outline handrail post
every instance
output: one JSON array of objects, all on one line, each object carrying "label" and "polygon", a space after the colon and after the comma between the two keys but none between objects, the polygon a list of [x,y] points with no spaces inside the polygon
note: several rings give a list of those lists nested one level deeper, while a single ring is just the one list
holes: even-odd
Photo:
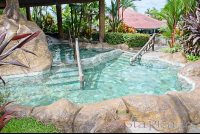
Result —
[{"label": "handrail post", "polygon": [[152,40],[152,45],[153,43],[152,47],[152,51],[154,51],[155,38],[154,34],[153,36],[154,36]]},{"label": "handrail post", "polygon": [[74,48],[74,60],[76,61],[77,60],[76,49],[76,45],[74,46],[73,45],[71,36],[70,31],[69,29],[68,33],[69,31],[69,45],[73,48]]},{"label": "handrail post", "polygon": [[80,84],[80,88],[83,89],[84,89],[84,76],[82,72],[82,68],[80,55],[78,43],[78,38],[75,38],[75,48],[77,57],[77,61],[79,72]]},{"label": "handrail post", "polygon": [[[130,64],[133,64],[133,61],[135,61],[136,58],[138,58],[141,55],[142,56],[142,52],[145,51],[145,50],[148,51],[152,47],[152,51],[154,51],[155,35],[157,34],[155,33],[150,38],[147,43],[141,48],[140,51],[135,55],[132,58],[130,58]],[[148,49],[146,47],[149,45],[149,48]],[[152,44],[150,44],[152,42]],[[150,45],[149,45],[150,44]],[[146,49],[145,49],[146,48]],[[144,54],[144,53],[143,54]]]}]

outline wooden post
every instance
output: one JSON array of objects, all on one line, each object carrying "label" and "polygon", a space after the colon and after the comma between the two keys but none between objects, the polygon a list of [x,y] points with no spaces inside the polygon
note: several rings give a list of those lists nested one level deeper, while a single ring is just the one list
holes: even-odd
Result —
[{"label": "wooden post", "polygon": [[57,18],[58,30],[60,38],[63,38],[63,33],[62,20],[61,6],[61,4],[56,4]]},{"label": "wooden post", "polygon": [[[154,38],[152,40],[152,45],[153,43],[152,47],[152,51],[154,51],[155,38],[155,35]],[[153,36],[153,35],[152,34],[152,36]]]},{"label": "wooden post", "polygon": [[32,21],[31,16],[30,7],[26,7],[26,11],[27,19],[28,21]]},{"label": "wooden post", "polygon": [[104,40],[105,28],[105,6],[104,2],[105,4],[104,0],[99,0],[99,40],[101,44]]}]

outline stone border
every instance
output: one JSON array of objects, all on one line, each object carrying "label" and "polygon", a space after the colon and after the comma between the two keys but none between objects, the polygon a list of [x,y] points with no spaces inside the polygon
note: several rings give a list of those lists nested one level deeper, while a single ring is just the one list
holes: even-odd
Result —
[{"label": "stone border", "polygon": [[49,73],[51,73],[51,68],[48,69],[40,72],[33,72],[25,74],[9,75],[10,76],[1,76],[4,80],[6,83],[8,80],[8,79],[17,77],[21,77],[32,76],[43,75]]},{"label": "stone border", "polygon": [[[101,102],[78,105],[72,103],[68,100],[62,99],[50,105],[38,107],[33,108],[25,107],[19,104],[11,104],[5,107],[5,111],[3,112],[13,110],[22,112],[15,113],[22,116],[32,116],[37,119],[42,119],[47,124],[52,123],[57,126],[58,129],[64,129],[65,132],[79,132],[83,133],[94,132],[127,132],[126,127],[113,127],[111,128],[107,125],[117,126],[121,117],[116,112],[116,110],[124,111],[129,110],[131,114],[135,117],[137,117],[137,121],[144,122],[144,125],[153,127],[159,132],[168,132],[181,133],[190,131],[187,123],[200,123],[200,97],[200,83],[199,85],[200,77],[186,77],[195,83],[194,89],[188,92],[174,91],[169,91],[162,95],[134,95],[124,96]],[[157,122],[162,125],[166,126],[161,128],[158,126],[154,126]],[[153,126],[152,126],[151,121],[155,122]],[[131,132],[137,132],[132,129]],[[174,124],[168,124],[172,122]]]}]

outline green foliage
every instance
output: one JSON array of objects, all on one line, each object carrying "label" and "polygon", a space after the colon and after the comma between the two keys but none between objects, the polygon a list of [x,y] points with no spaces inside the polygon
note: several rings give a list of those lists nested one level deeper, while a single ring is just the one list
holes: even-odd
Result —
[{"label": "green foliage", "polygon": [[51,32],[56,33],[58,32],[58,26],[56,25],[52,25],[51,28]]},{"label": "green foliage", "polygon": [[158,12],[154,11],[153,13],[158,15],[159,16],[163,19],[167,21],[168,29],[166,30],[169,30],[171,37],[170,37],[172,40],[171,48],[174,44],[175,40],[175,32],[177,25],[178,21],[182,20],[181,19],[180,15],[184,14],[190,10],[185,11],[187,5],[187,9],[190,9],[191,5],[190,3],[194,2],[194,0],[167,0],[167,4],[165,6],[161,11],[162,12]]},{"label": "green foliage", "polygon": [[0,106],[5,105],[7,101],[7,99],[10,95],[10,93],[7,89],[5,92],[0,91]]},{"label": "green foliage", "polygon": [[172,53],[170,48],[163,48],[159,50],[159,52],[170,53]]},{"label": "green foliage", "polygon": [[0,10],[0,15],[4,14],[3,13],[3,10],[1,8]]},{"label": "green foliage", "polygon": [[56,127],[51,124],[45,125],[42,121],[36,122],[36,119],[32,117],[29,117],[27,118],[24,117],[20,119],[13,119],[5,126],[1,132],[2,133],[62,133],[56,129]]},{"label": "green foliage", "polygon": [[99,33],[98,32],[96,33],[92,33],[92,40],[95,41],[99,41]]},{"label": "green foliage", "polygon": [[199,56],[195,56],[190,54],[186,54],[186,56],[189,62],[190,61],[196,61],[200,59],[200,57]]},{"label": "green foliage", "polygon": [[[175,45],[174,46],[170,48],[163,48],[159,50],[159,52],[172,53],[178,52],[182,52],[182,48],[179,43],[175,43]],[[170,43],[169,46],[170,47]]]},{"label": "green foliage", "polygon": [[[148,34],[138,34],[124,33],[120,33],[109,32],[105,33],[105,38],[104,36],[105,42],[106,42],[111,45],[113,45],[125,43],[130,47],[140,47],[144,46],[149,39],[150,35]],[[99,33],[93,33],[92,36],[93,41],[98,41],[99,39]]]},{"label": "green foliage", "polygon": [[143,34],[139,33],[135,34],[127,33],[122,35],[124,36],[123,37],[125,42],[123,43],[125,43],[130,47],[142,47],[146,44],[149,39],[150,35],[148,34]]},{"label": "green foliage", "polygon": [[116,33],[110,32],[112,33],[105,33],[105,38],[104,36],[105,42],[106,42],[111,45],[113,45],[125,43],[125,41],[123,37],[123,33]]},{"label": "green foliage", "polygon": [[111,0],[111,7],[108,7],[107,9],[108,11],[106,12],[112,16],[110,17],[111,16],[106,16],[106,20],[107,18],[109,20],[109,24],[112,29],[112,32],[116,32],[119,25],[121,24],[122,20],[119,20],[118,9],[119,11],[119,4],[117,0]]}]

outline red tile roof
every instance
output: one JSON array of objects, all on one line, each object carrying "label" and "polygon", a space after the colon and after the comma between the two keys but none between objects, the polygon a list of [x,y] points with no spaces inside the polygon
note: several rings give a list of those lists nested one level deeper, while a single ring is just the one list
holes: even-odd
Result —
[{"label": "red tile roof", "polygon": [[[123,17],[123,22],[130,27],[133,27],[137,29],[155,29],[160,28],[164,23],[165,25],[166,21],[160,21],[152,18],[143,14],[137,12],[128,8],[124,10]],[[121,12],[122,11],[120,8],[120,13],[119,11],[120,17],[122,17]]]}]

